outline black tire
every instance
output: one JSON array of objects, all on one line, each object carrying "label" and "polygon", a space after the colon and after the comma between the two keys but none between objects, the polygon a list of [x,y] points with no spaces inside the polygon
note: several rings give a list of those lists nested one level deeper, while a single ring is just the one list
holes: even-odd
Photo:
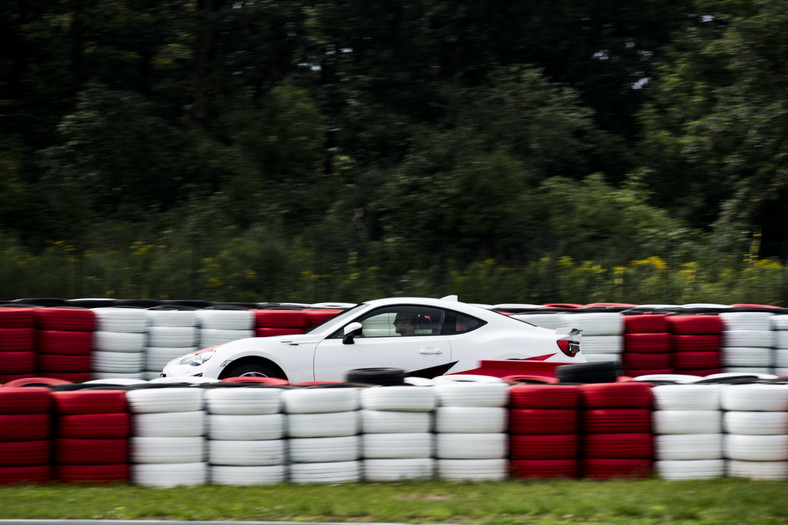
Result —
[{"label": "black tire", "polygon": [[404,370],[396,368],[363,368],[361,369],[354,369],[347,372],[346,377],[346,382],[353,383],[369,384],[387,386],[399,385],[404,384],[405,374]]},{"label": "black tire", "polygon": [[233,377],[267,377],[287,379],[282,373],[277,371],[273,368],[261,364],[251,363],[242,364],[231,369],[221,376],[222,378]]},{"label": "black tire", "polygon": [[563,365],[556,368],[556,377],[563,383],[599,383],[616,382],[620,372],[618,364],[613,362],[595,362],[593,363],[583,363]]}]

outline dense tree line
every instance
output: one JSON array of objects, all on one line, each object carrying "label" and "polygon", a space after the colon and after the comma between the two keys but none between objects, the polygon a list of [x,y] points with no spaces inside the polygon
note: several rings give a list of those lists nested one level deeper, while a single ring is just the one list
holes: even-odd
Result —
[{"label": "dense tree line", "polygon": [[515,269],[549,257],[616,265],[656,255],[669,262],[740,260],[758,238],[761,257],[786,255],[788,176],[788,12],[770,0],[550,0],[385,1],[334,0],[24,0],[0,5],[0,230],[3,246],[38,255],[62,241],[80,258],[129,250],[135,241],[190,249],[193,272],[228,253],[243,261],[246,243],[270,248],[256,272],[270,276],[301,259],[316,276],[353,265],[376,269],[389,294],[411,273],[430,269],[438,276],[491,258]]}]

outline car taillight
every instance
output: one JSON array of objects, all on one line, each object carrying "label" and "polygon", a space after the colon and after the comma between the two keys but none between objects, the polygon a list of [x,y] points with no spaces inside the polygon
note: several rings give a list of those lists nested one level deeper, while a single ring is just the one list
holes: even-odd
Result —
[{"label": "car taillight", "polygon": [[567,339],[560,339],[556,341],[558,345],[563,354],[567,355],[569,357],[574,357],[580,350],[580,342],[575,340]]}]

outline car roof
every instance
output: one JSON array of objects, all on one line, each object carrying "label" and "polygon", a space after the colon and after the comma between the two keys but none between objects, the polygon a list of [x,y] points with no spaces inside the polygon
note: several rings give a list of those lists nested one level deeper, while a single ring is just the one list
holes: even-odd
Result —
[{"label": "car roof", "polygon": [[446,308],[465,313],[479,317],[498,316],[505,317],[498,313],[478,305],[460,302],[455,296],[448,296],[443,298],[413,297],[391,297],[383,298],[367,301],[364,304],[374,307],[386,306],[399,304],[418,305],[429,306],[439,308]]}]

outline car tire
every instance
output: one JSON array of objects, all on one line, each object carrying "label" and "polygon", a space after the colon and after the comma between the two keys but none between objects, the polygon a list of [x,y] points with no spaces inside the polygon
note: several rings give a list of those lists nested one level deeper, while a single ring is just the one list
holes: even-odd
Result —
[{"label": "car tire", "polygon": [[277,377],[282,374],[275,371],[271,368],[260,364],[243,364],[229,370],[222,376],[227,377],[271,377],[269,378]]},{"label": "car tire", "polygon": [[558,366],[556,369],[556,375],[561,383],[601,383],[616,382],[619,375],[619,367],[618,363],[606,361],[598,362],[570,364]]},{"label": "car tire", "polygon": [[398,368],[362,368],[348,371],[345,378],[347,382],[352,383],[370,384],[384,386],[404,385],[405,371]]}]

